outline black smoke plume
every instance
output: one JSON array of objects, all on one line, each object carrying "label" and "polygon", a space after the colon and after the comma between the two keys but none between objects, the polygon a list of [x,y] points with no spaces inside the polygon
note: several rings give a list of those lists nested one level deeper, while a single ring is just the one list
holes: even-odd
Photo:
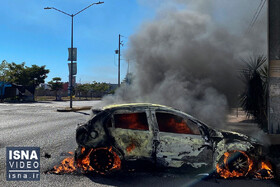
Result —
[{"label": "black smoke plume", "polygon": [[216,23],[214,18],[209,15],[185,9],[162,10],[154,20],[143,24],[137,33],[130,37],[129,49],[126,52],[126,56],[132,64],[133,70],[133,83],[130,85],[123,85],[117,91],[115,95],[104,98],[103,104],[125,103],[132,102],[149,102],[167,105],[184,111],[211,125],[221,127],[225,120],[229,107],[234,107],[238,105],[238,95],[240,92],[241,85],[239,77],[240,55],[249,54],[259,45],[264,41],[262,37],[254,38],[254,34],[244,34],[247,27],[237,32],[233,32],[224,25]]}]

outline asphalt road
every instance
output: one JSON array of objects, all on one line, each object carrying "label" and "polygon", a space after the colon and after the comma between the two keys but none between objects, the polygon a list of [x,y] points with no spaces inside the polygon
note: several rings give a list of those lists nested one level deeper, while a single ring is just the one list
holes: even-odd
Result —
[{"label": "asphalt road", "polygon": [[[77,145],[75,141],[75,131],[77,124],[86,121],[88,117],[88,111],[70,112],[56,112],[57,108],[69,105],[69,102],[46,102],[44,103],[18,104],[6,104],[0,103],[0,186],[90,186],[178,186],[263,186],[278,186],[274,181],[266,180],[261,181],[245,179],[229,180],[215,179],[213,178],[205,180],[190,174],[163,172],[144,172],[124,173],[119,175],[108,177],[90,175],[74,174],[55,175],[44,173],[57,165],[67,156],[69,151],[74,151]],[[6,147],[15,147],[18,146],[40,147],[41,168],[40,172],[41,174],[40,181],[6,181]],[[74,106],[87,106],[96,105],[98,101],[81,101],[74,102]],[[46,159],[45,154],[52,155]]]}]

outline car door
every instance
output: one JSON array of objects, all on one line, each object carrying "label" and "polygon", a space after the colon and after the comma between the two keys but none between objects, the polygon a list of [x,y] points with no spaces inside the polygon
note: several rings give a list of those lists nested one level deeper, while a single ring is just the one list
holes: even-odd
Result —
[{"label": "car door", "polygon": [[198,124],[191,120],[186,116],[181,115],[164,111],[156,111],[155,114],[158,127],[158,144],[156,154],[157,162],[162,165],[172,167],[180,167],[184,164],[190,165],[195,168],[198,168],[204,166],[210,166],[212,162],[212,157],[213,153],[211,145],[202,134],[202,130]]},{"label": "car door", "polygon": [[112,119],[112,128],[108,128],[111,134],[115,141],[116,146],[123,151],[125,159],[131,160],[132,159],[147,158],[151,158],[153,151],[153,136],[152,129],[147,118],[147,114],[149,113],[148,109],[143,111],[118,111],[113,114]]}]

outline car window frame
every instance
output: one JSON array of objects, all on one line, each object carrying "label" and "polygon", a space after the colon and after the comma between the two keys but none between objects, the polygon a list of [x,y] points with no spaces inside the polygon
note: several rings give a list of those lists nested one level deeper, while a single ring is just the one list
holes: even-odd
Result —
[{"label": "car window frame", "polygon": [[[152,124],[149,123],[148,116],[149,109],[144,109],[146,110],[120,110],[122,111],[118,110],[113,112],[110,116],[111,117],[109,117],[112,123],[112,127],[107,127],[106,125],[106,128],[110,128],[115,129],[130,130],[134,131],[151,132],[152,130]],[[121,128],[118,127],[116,128],[115,123],[114,115],[115,116],[117,114],[131,114],[133,113],[145,113],[148,126],[148,129],[146,130],[137,129]],[[106,124],[107,126],[107,121]]]},{"label": "car window frame", "polygon": [[[180,135],[196,136],[200,136],[202,137],[204,136],[204,132],[203,129],[202,129],[200,124],[199,124],[195,121],[190,118],[186,115],[183,115],[183,114],[172,111],[163,110],[159,109],[156,109],[154,110],[155,114],[154,119],[159,133],[168,133]],[[156,116],[157,112],[169,114],[173,115],[178,116],[188,121],[190,121],[196,125],[197,125],[198,129],[200,133],[201,134],[188,134],[184,133],[168,132],[160,131],[159,128],[158,121]]]}]

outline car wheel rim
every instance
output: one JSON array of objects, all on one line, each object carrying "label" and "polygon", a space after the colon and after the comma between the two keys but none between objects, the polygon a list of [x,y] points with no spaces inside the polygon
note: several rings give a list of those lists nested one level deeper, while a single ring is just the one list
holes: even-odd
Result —
[{"label": "car wheel rim", "polygon": [[232,153],[230,157],[229,157],[227,162],[229,170],[229,171],[234,172],[232,171],[237,171],[237,172],[246,174],[247,173],[249,169],[249,165],[248,158],[242,153],[238,151],[233,153]]},{"label": "car wheel rim", "polygon": [[106,149],[100,149],[92,152],[90,156],[90,164],[93,169],[98,173],[104,174],[110,171],[112,168],[114,164],[114,154],[108,150]]}]

